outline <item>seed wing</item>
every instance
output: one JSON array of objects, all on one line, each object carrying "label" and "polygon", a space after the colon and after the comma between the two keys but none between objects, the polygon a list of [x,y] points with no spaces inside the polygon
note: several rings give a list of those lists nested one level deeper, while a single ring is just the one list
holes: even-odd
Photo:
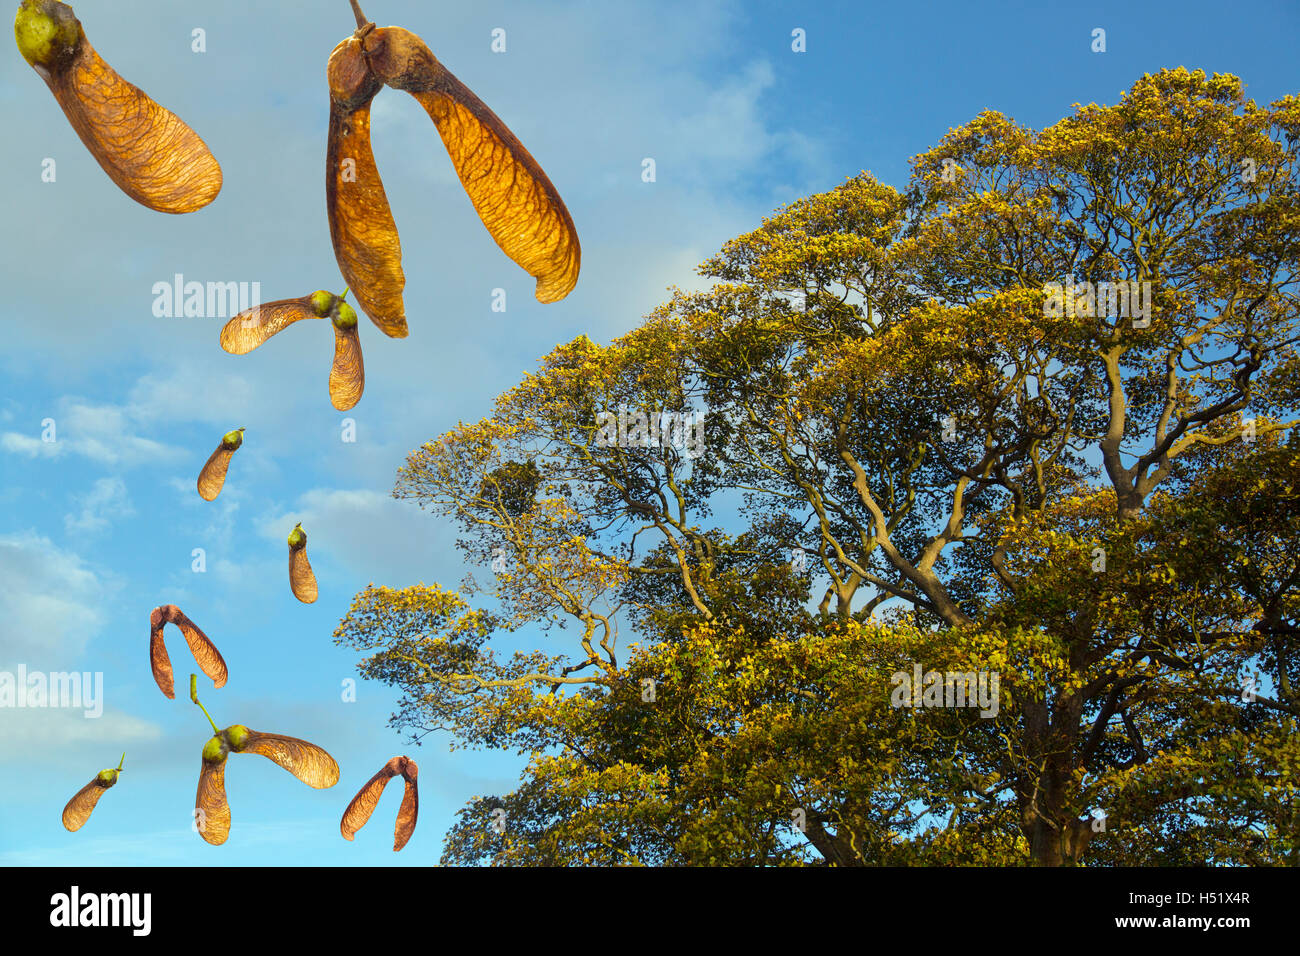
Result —
[{"label": "seed wing", "polygon": [[262,755],[276,763],[310,786],[318,789],[331,787],[337,783],[339,778],[339,768],[334,759],[322,748],[301,739],[275,734],[250,731],[248,739],[241,753],[253,753]]},{"label": "seed wing", "polygon": [[365,314],[388,336],[398,338],[409,335],[402,296],[405,283],[399,236],[370,144],[370,99],[360,105],[348,110],[332,102],[327,147],[326,198],[331,237],[339,268]]},{"label": "seed wing", "polygon": [[107,788],[100,784],[97,775],[91,781],[74,795],[67,803],[62,814],[62,822],[66,829],[73,832],[77,831],[86,823],[99,800]]},{"label": "seed wing", "polygon": [[218,496],[223,487],[229,465],[233,452],[225,448],[223,443],[219,443],[217,448],[208,459],[198,477],[197,488],[200,497],[207,501],[212,501]]},{"label": "seed wing", "polygon": [[218,764],[202,763],[195,804],[195,825],[204,840],[213,845],[221,845],[227,840],[231,824],[231,816],[224,785],[224,774],[228,759]]},{"label": "seed wing", "polygon": [[395,826],[394,841],[394,852],[400,851],[410,839],[414,831],[418,815],[418,784],[415,776],[409,776],[404,781],[405,787],[403,800],[399,809]]},{"label": "seed wing", "polygon": [[305,547],[296,549],[291,548],[289,554],[289,574],[292,592],[298,600],[304,603],[312,603],[318,598],[318,589],[316,580],[306,553]]},{"label": "seed wing", "polygon": [[224,326],[220,335],[220,345],[228,353],[240,355],[248,353],[291,324],[303,319],[319,318],[311,307],[309,296],[296,299],[279,300],[257,306],[239,313]]},{"label": "seed wing", "polygon": [[340,828],[342,836],[349,841],[353,840],[356,832],[364,826],[373,812],[387,784],[399,771],[400,758],[393,758],[371,778],[358,792],[346,808],[341,821]]},{"label": "seed wing", "polygon": [[161,609],[155,609],[151,616],[150,643],[150,657],[152,673],[157,684],[166,697],[174,699],[173,671],[165,645],[163,634],[165,623],[161,614]]},{"label": "seed wing", "polygon": [[363,393],[365,380],[363,360],[357,327],[344,330],[334,327],[336,341],[334,359],[329,378],[329,391],[333,406],[339,410],[349,410],[358,403]]},{"label": "seed wing", "polygon": [[490,235],[506,255],[536,279],[535,298],[546,304],[563,299],[576,286],[582,253],[574,223],[560,195],[536,160],[499,118],[473,92],[443,67],[435,89],[411,93],[428,113],[437,128],[463,186]]},{"label": "seed wing", "polygon": [[97,53],[85,37],[72,63],[45,79],[82,142],[113,181],[131,198],[156,211],[179,214],[195,211],[213,201],[222,187],[221,168],[201,138],[177,116],[157,103],[137,87],[121,78]]},{"label": "seed wing", "polygon": [[178,609],[174,612],[173,620],[182,632],[199,667],[214,683],[214,687],[219,688],[226,684],[228,676],[227,665],[217,648],[201,629],[196,626],[184,613]]}]

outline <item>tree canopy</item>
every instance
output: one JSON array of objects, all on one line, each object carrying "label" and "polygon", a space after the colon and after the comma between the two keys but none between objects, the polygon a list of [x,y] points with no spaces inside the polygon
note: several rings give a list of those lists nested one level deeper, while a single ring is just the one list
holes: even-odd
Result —
[{"label": "tree canopy", "polygon": [[[1300,864],[1300,556],[1300,355],[1300,98],[1255,105],[1236,77],[1177,69],[1141,77],[1115,106],[1087,105],[1041,132],[987,111],[915,159],[903,193],[865,173],[783,208],[701,265],[709,289],[674,293],[635,330],[604,346],[582,337],[554,349],[478,423],[464,423],[409,455],[394,491],[458,525],[466,561],[481,572],[458,587],[369,588],[358,594],[335,639],[362,652],[361,673],[400,689],[395,725],[417,740],[437,730],[461,746],[509,749],[529,757],[518,789],[471,800],[448,835],[444,863],[696,865]],[[952,706],[951,687],[914,687],[917,706],[899,706],[899,684],[919,672],[990,677],[996,707]]]}]

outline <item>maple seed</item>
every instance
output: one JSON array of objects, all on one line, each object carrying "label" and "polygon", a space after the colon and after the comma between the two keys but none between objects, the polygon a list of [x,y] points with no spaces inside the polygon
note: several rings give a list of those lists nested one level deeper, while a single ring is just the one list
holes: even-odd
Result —
[{"label": "maple seed", "polygon": [[346,294],[337,296],[323,289],[300,298],[280,300],[242,312],[230,320],[222,330],[220,340],[223,349],[234,354],[244,354],[255,349],[287,326],[303,319],[330,318],[335,331],[335,353],[329,379],[329,390],[332,403],[339,410],[351,409],[360,401],[364,387],[364,372],[356,311],[343,300]]},{"label": "maple seed", "polygon": [[214,735],[205,745],[202,752],[202,758],[205,763],[214,764],[223,763],[226,759],[227,753],[224,742],[220,736]]},{"label": "maple seed", "polygon": [[224,434],[219,444],[205,464],[198,477],[197,486],[198,493],[204,500],[211,501],[215,499],[223,488],[229,464],[234,452],[242,445],[244,427]]},{"label": "maple seed", "polygon": [[341,330],[354,329],[357,327],[358,321],[355,310],[345,303],[340,303],[333,320],[335,327]]},{"label": "maple seed", "polygon": [[368,821],[390,779],[400,774],[405,782],[404,794],[395,825],[393,852],[399,851],[406,845],[414,831],[418,815],[418,765],[406,756],[393,757],[361,788],[345,810],[340,826],[341,835],[347,840],[352,841],[356,833]]},{"label": "maple seed", "polygon": [[312,308],[317,317],[324,318],[330,314],[336,297],[330,292],[323,290],[318,290],[309,297]]},{"label": "maple seed", "polygon": [[71,8],[63,4],[42,4],[26,0],[20,6],[15,22],[15,33],[19,50],[30,65],[50,71],[59,66],[61,61],[71,58],[83,34],[80,25]]},{"label": "maple seed", "polygon": [[23,0],[15,19],[15,36],[20,53],[46,83],[82,142],[113,181],[131,198],[156,211],[177,214],[192,212],[209,204],[222,189],[221,168],[200,137],[184,122],[120,76],[95,52],[71,7],[56,0]]},{"label": "maple seed", "polygon": [[327,68],[331,113],[327,153],[327,210],[337,262],[356,293],[362,310],[388,335],[401,338],[408,333],[401,294],[406,279],[402,270],[400,242],[371,148],[369,126],[370,103],[382,85],[409,92],[427,111],[482,222],[502,251],[537,279],[535,297],[543,303],[563,299],[576,284],[581,260],[580,244],[571,216],[547,174],[497,115],[437,60],[418,36],[400,27],[376,28],[351,0],[358,29],[332,51]]},{"label": "maple seed", "polygon": [[296,598],[304,603],[313,603],[318,597],[317,583],[305,550],[307,537],[298,524],[288,536],[289,554],[289,574],[291,589]]},{"label": "maple seed", "polygon": [[238,753],[243,751],[251,733],[247,727],[243,725],[235,724],[226,730],[226,736],[232,751]]},{"label": "maple seed", "polygon": [[254,731],[238,723],[219,731],[215,722],[196,696],[196,675],[191,674],[191,699],[204,712],[214,733],[202,750],[201,770],[195,801],[197,829],[204,840],[213,845],[221,845],[228,839],[231,823],[231,815],[225,792],[224,773],[230,753],[251,753],[265,756],[313,788],[327,788],[337,783],[340,771],[336,762],[324,749],[301,739],[275,734]]},{"label": "maple seed", "polygon": [[181,631],[196,661],[204,673],[213,680],[215,689],[224,686],[228,677],[228,669],[220,652],[204,632],[175,605],[163,605],[152,610],[150,617],[150,657],[153,676],[161,691],[170,699],[174,699],[173,680],[173,671],[164,641],[164,628],[167,623],[175,624]]},{"label": "maple seed", "polygon": [[79,830],[87,821],[104,792],[116,784],[123,769],[125,753],[123,753],[118,767],[102,770],[84,787],[67,802],[62,814],[62,822],[66,829],[72,832]]}]

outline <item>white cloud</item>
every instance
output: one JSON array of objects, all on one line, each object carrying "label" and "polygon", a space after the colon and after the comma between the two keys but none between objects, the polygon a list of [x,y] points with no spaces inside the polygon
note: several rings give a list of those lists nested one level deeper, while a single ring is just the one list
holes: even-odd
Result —
[{"label": "white cloud", "polygon": [[104,465],[121,466],[175,462],[187,457],[184,451],[134,433],[137,422],[127,410],[109,405],[95,405],[69,400],[64,404],[61,432],[70,442],[71,450]]},{"label": "white cloud", "polygon": [[53,441],[44,441],[45,425],[33,434],[7,432],[0,436],[0,447],[7,452],[28,457],[58,457],[66,453],[78,455],[102,465],[116,468],[173,463],[187,458],[187,452],[137,433],[140,422],[127,410],[110,404],[93,404],[74,397],[65,397],[59,400],[56,413],[50,416]]},{"label": "white cloud", "polygon": [[[142,376],[131,389],[127,402],[133,417],[140,422],[199,422],[219,426],[222,434],[233,426],[229,423],[234,419],[262,422],[265,418],[265,411],[257,400],[256,376],[252,379],[231,370],[229,366],[220,369],[215,363],[231,358],[218,353],[202,364],[188,360],[168,363],[159,370]],[[196,382],[203,382],[203,388],[196,387]],[[282,344],[278,336],[275,343]]]},{"label": "white cloud", "polygon": [[77,555],[59,548],[47,539],[28,532],[0,536],[0,621],[5,622],[0,632],[0,667],[23,662],[32,667],[51,665],[51,670],[70,670],[90,639],[103,624],[100,608],[105,586]]},{"label": "white cloud", "polygon": [[64,518],[65,526],[69,533],[92,533],[106,529],[113,519],[132,516],[135,512],[123,479],[115,477],[97,479],[91,490],[87,494],[74,498],[81,510],[79,514],[68,513]]},{"label": "white cloud", "polygon": [[[162,739],[162,729],[157,725],[106,706],[99,717],[87,717],[81,708],[6,708],[3,712],[5,733],[0,735],[0,762],[16,761],[44,752],[59,753],[59,763],[66,765],[72,755],[80,756],[94,764],[96,753],[104,760],[108,759],[105,745],[129,750],[133,745]],[[105,698],[112,700],[112,685],[104,689]],[[87,780],[93,771],[108,765],[93,765],[87,773]]]},{"label": "white cloud", "polygon": [[56,457],[64,451],[66,447],[56,442],[46,442],[37,437],[14,432],[5,432],[0,437],[0,448],[7,452],[31,458],[40,456],[47,457]]}]

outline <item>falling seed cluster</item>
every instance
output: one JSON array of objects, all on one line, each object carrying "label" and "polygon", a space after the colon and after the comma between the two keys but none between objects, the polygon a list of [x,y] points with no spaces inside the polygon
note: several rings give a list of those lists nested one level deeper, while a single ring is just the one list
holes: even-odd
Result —
[{"label": "falling seed cluster", "polygon": [[[352,409],[362,398],[365,377],[356,310],[344,300],[350,290],[362,311],[390,338],[407,337],[400,241],[370,143],[370,103],[385,86],[411,94],[427,111],[482,222],[503,252],[537,280],[535,297],[544,304],[562,299],[575,287],[582,257],[576,230],[566,206],[539,164],[495,114],[437,60],[418,36],[400,27],[377,28],[351,0],[358,30],[335,47],[327,62],[330,114],[327,144],[326,204],[335,259],[348,288],[339,296],[322,289],[297,299],[282,299],[241,312],[222,328],[219,345],[230,354],[245,355],[299,319],[331,319],[336,347],[328,381],[331,402],[337,410]],[[129,197],[153,210],[173,214],[191,213],[210,204],[222,190],[222,169],[202,139],[181,119],[117,74],[92,46],[71,7],[57,0],[22,0],[14,23],[18,50],[48,86],[79,138],[114,183]],[[325,750],[304,740],[232,725],[220,731],[197,696],[197,675],[191,674],[190,698],[206,715],[214,733],[204,746],[195,807],[196,830],[210,845],[225,843],[232,823],[223,778],[230,753],[263,755],[316,789],[336,785],[340,767]],[[200,669],[218,690],[227,684],[228,666],[213,641],[176,605],[162,605],[150,613],[149,657],[153,678],[166,698],[174,699],[174,675],[164,638],[166,624],[178,627]],[[400,774],[406,787],[395,825],[395,852],[411,839],[418,813],[417,764],[404,755],[390,759],[349,802],[339,827],[349,842],[371,815],[388,781]],[[224,434],[198,476],[197,491],[205,501],[214,501],[223,489],[234,453],[243,446],[244,426]],[[123,771],[125,752],[116,768],[102,770],[66,804],[61,818],[68,831],[78,831]],[[306,553],[307,536],[299,523],[288,535],[290,588],[297,600],[310,604],[318,598],[318,585]]]}]

